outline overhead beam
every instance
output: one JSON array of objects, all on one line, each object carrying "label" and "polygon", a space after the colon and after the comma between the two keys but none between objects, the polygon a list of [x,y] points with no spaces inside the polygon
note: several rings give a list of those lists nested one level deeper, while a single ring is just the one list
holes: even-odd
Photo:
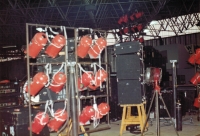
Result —
[{"label": "overhead beam", "polygon": [[[97,28],[97,26],[94,13],[92,13],[94,12],[90,10],[86,10],[89,16],[92,21],[94,28]],[[87,0],[83,0],[86,5],[84,6],[89,6],[91,3]]]},{"label": "overhead beam", "polygon": [[55,1],[56,0],[50,1],[52,0],[48,0],[48,1],[51,6],[55,6],[58,12],[64,21],[65,20],[67,22],[69,27],[71,27],[71,23],[69,22],[67,17],[65,16],[61,8],[59,8],[61,7],[57,5]]}]

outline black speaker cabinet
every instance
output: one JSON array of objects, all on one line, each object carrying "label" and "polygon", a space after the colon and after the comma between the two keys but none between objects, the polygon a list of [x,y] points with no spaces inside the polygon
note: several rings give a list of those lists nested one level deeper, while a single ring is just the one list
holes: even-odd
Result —
[{"label": "black speaker cabinet", "polygon": [[119,104],[138,104],[142,102],[142,95],[143,95],[141,87],[141,82],[138,80],[131,79],[129,80],[125,79],[127,80],[122,80],[118,79],[118,100]]},{"label": "black speaker cabinet", "polygon": [[110,74],[110,85],[111,89],[110,93],[111,91],[111,96],[109,100],[110,108],[110,117],[112,120],[121,119],[122,113],[122,106],[121,108],[119,104],[118,106],[118,95],[117,82],[116,73],[113,77],[113,74]]},{"label": "black speaker cabinet", "polygon": [[166,105],[167,106],[165,107],[163,103],[159,98],[159,107],[160,117],[164,117],[162,118],[168,117],[169,118],[168,114],[167,113],[166,109],[167,108],[171,117],[174,117],[174,113],[173,102],[173,92],[172,91],[164,92],[160,91],[162,92],[162,97]]},{"label": "black speaker cabinet", "polygon": [[115,54],[119,55],[122,54],[136,53],[140,50],[141,46],[141,44],[137,41],[130,41],[132,42],[128,42],[120,43],[115,45]]},{"label": "black speaker cabinet", "polygon": [[[4,125],[6,124],[1,124],[0,127],[0,136],[29,136],[30,131],[28,130],[29,124],[17,125],[8,124]],[[47,126],[45,126],[41,132],[39,133],[41,134],[38,134],[32,133],[32,136],[50,136],[50,134],[49,130]]]},{"label": "black speaker cabinet", "polygon": [[117,55],[116,59],[116,63],[117,77],[119,79],[133,79],[138,80],[140,76],[140,71],[141,67],[140,60],[139,56],[136,54],[128,54],[124,55]]}]

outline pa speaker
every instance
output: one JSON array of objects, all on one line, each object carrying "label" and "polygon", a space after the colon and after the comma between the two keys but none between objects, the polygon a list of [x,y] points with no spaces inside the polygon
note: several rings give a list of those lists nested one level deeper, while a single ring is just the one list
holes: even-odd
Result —
[{"label": "pa speaker", "polygon": [[165,103],[166,107],[165,107],[163,103],[159,98],[159,107],[160,117],[169,117],[166,110],[167,107],[167,111],[168,110],[171,117],[174,117],[174,113],[173,102],[173,92],[171,91],[167,91],[169,92],[163,92],[162,95],[163,99]]},{"label": "pa speaker", "polygon": [[132,42],[128,42],[120,43],[115,45],[115,54],[119,55],[133,53],[137,53],[140,49],[141,48],[141,44],[137,41],[130,41]]},{"label": "pa speaker", "polygon": [[116,60],[116,64],[117,78],[120,79],[133,79],[138,80],[140,76],[141,64],[139,56],[136,54],[128,54],[124,55],[117,55]]},{"label": "pa speaker", "polygon": [[131,79],[129,80],[119,80],[118,78],[118,100],[119,104],[140,104],[142,101],[142,95],[143,95],[141,87],[141,82],[138,80]]}]

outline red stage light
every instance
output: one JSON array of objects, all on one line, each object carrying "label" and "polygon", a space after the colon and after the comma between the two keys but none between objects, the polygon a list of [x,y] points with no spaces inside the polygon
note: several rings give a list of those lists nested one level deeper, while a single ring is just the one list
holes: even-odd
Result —
[{"label": "red stage light", "polygon": [[200,73],[198,72],[191,78],[190,82],[195,85],[198,85],[196,84],[200,83]]}]

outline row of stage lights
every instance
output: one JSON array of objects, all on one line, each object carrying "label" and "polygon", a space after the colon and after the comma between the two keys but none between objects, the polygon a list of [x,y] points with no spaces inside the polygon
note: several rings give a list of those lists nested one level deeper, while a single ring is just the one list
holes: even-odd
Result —
[{"label": "row of stage lights", "polygon": [[[144,28],[144,26],[142,24],[138,23],[135,25],[136,24],[132,24],[132,22],[136,21],[141,18],[144,14],[143,12],[135,12],[137,13],[133,13],[130,15],[126,14],[120,17],[118,21],[118,24],[123,27],[118,31],[120,32],[117,32],[118,36],[126,35],[130,34],[134,34],[138,35],[138,33],[140,33]],[[144,41],[143,37],[139,37],[139,36],[137,37],[133,40],[138,41],[141,43],[145,42]]]},{"label": "row of stage lights", "polygon": [[[38,112],[32,122],[32,128],[30,129],[30,126],[28,129],[31,130],[33,133],[40,134],[40,133],[46,125],[52,133],[53,130],[57,132],[65,122],[67,120],[68,116],[66,109],[65,108],[67,107],[64,107],[64,109],[59,109],[54,113],[53,113],[50,111],[51,116],[47,113],[48,106],[50,103],[50,101],[47,101],[46,105],[47,109],[43,112]],[[79,124],[81,125],[85,125],[91,120],[95,121],[100,119],[104,116],[107,115],[110,109],[110,107],[107,103],[103,102],[98,105],[97,104],[93,104],[97,106],[85,106],[79,116]]]},{"label": "row of stage lights", "polygon": [[[50,41],[48,37],[45,33],[39,32],[35,34],[29,45],[29,52],[29,56],[32,58],[36,58],[44,47],[46,46],[48,41],[50,42],[45,51],[45,53],[49,56],[53,58],[57,57],[57,56],[62,49],[66,44],[66,40],[67,40],[63,35],[59,34],[58,34]],[[82,37],[77,48],[77,50],[76,54],[81,58],[85,58],[87,54],[88,53],[90,57],[96,59],[102,51],[107,45],[107,42],[105,38],[101,37],[100,37],[93,43],[93,41],[90,36],[87,35]],[[26,54],[28,51],[26,50],[25,51]]]},{"label": "row of stage lights", "polygon": [[[200,65],[200,48],[199,48],[195,50],[195,53],[194,53],[189,57],[188,62],[193,65],[198,64],[196,65]],[[200,73],[198,70],[193,77],[192,77],[190,81],[193,85],[197,86],[200,82]],[[198,108],[200,107],[200,95],[199,93],[196,99],[195,97],[194,104],[193,105]]]}]

